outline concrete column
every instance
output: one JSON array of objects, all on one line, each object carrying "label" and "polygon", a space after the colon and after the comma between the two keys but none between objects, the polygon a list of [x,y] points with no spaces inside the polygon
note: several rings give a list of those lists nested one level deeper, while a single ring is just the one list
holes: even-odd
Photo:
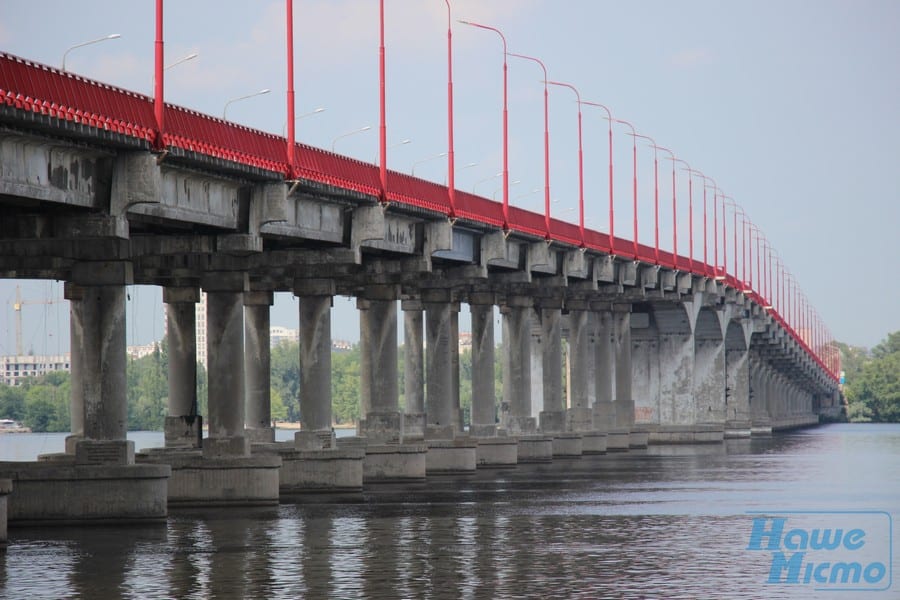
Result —
[{"label": "concrete column", "polygon": [[274,442],[275,434],[271,419],[270,366],[271,361],[270,342],[270,307],[274,302],[273,293],[269,291],[252,291],[244,293],[244,358],[245,380],[245,436],[252,442]]},{"label": "concrete column", "polygon": [[530,355],[529,359],[530,379],[531,416],[540,424],[539,417],[544,410],[544,389],[543,382],[544,378],[543,363],[544,358],[541,321],[541,312],[539,308],[532,310],[530,317]]},{"label": "concrete column", "polygon": [[573,309],[573,303],[569,303],[570,307],[569,318],[569,363],[568,384],[571,394],[569,398],[569,406],[566,417],[567,429],[575,431],[586,431],[593,430],[594,378],[595,347],[593,334],[591,330],[592,324],[591,312],[586,304]]},{"label": "concrete column", "polygon": [[240,273],[211,273],[204,276],[203,287],[207,294],[207,350],[209,407],[208,436],[203,445],[204,457],[249,456],[249,441],[244,435],[245,399],[245,386],[243,352],[243,293],[247,286],[247,275]]},{"label": "concrete column", "polygon": [[83,342],[83,288],[66,281],[64,288],[64,296],[70,303],[70,401],[71,435],[66,438],[65,446],[67,454],[75,454],[75,446],[77,442],[84,438],[84,391],[82,355]]},{"label": "concrete column", "polygon": [[749,352],[745,348],[736,349],[726,349],[726,383],[728,390],[728,396],[726,400],[726,434],[743,436],[749,434],[751,425]]},{"label": "concrete column", "polygon": [[76,464],[107,464],[130,465],[134,464],[134,443],[126,440],[127,422],[127,409],[125,285],[132,282],[131,263],[97,262],[93,263],[78,263],[73,267],[72,276],[73,283],[82,289],[81,310],[81,347],[72,349],[73,353],[81,351],[83,414],[83,439],[74,443]]},{"label": "concrete column", "polygon": [[531,415],[531,373],[530,369],[531,349],[531,325],[532,299],[524,297],[510,297],[501,309],[503,317],[504,337],[503,376],[503,407],[505,414],[500,419],[512,434],[527,434],[536,432],[536,421]]},{"label": "concrete column", "polygon": [[451,305],[448,290],[428,290],[423,296],[425,311],[426,331],[426,425],[428,438],[453,438],[454,425],[451,342]]},{"label": "concrete column", "polygon": [[423,304],[417,300],[403,300],[400,305],[404,315],[404,341],[405,345],[404,374],[404,395],[407,414],[413,415],[424,414],[425,410],[424,381],[424,370],[425,364],[423,343],[424,339],[423,328]]},{"label": "concrete column", "polygon": [[464,416],[461,408],[460,389],[459,337],[459,312],[460,308],[459,303],[451,303],[450,322],[450,346],[451,380],[451,403],[453,411],[453,420],[455,433],[461,433],[464,429]]},{"label": "concrete column", "polygon": [[631,304],[618,304],[613,306],[612,318],[613,342],[615,354],[616,373],[615,377],[616,383],[615,387],[616,395],[614,402],[615,406],[615,422],[616,428],[630,430],[634,423],[634,402],[632,397],[631,330]]},{"label": "concrete column", "polygon": [[615,378],[615,355],[613,341],[612,316],[609,310],[595,313],[595,385],[594,422],[595,429],[604,432],[614,426],[613,393],[613,386]]},{"label": "concrete column", "polygon": [[178,447],[199,448],[202,442],[202,419],[198,414],[198,405],[196,388],[197,368],[196,325],[196,304],[200,298],[199,287],[165,287],[163,291],[163,300],[166,306],[167,320],[168,361],[168,411],[165,421],[165,447],[170,448]]},{"label": "concrete column", "polygon": [[358,299],[357,306],[360,311],[361,382],[360,389],[362,412],[366,417],[360,429],[365,436],[377,441],[400,441],[403,434],[403,420],[399,411],[397,365],[397,303],[398,291],[395,286],[370,286],[365,289],[363,297]]},{"label": "concrete column", "polygon": [[497,417],[496,404],[494,366],[495,360],[494,347],[493,298],[491,294],[473,294],[469,297],[471,316],[472,338],[472,420],[470,431],[471,435],[488,437],[496,435],[496,421]]},{"label": "concrete column", "polygon": [[694,419],[693,423],[706,424],[724,425],[726,418],[726,402],[725,398],[726,376],[725,345],[722,339],[696,339],[695,344],[694,367]]},{"label": "concrete column", "polygon": [[327,280],[305,281],[295,282],[294,291],[299,300],[299,361],[300,369],[299,402],[302,427],[308,431],[330,431],[333,420],[332,393],[331,388],[332,360],[331,310],[335,282]]},{"label": "concrete column", "polygon": [[90,440],[125,440],[127,429],[125,306],[125,286],[85,286],[82,303],[83,335],[82,357],[84,369],[83,379],[84,399],[84,437]]},{"label": "concrete column", "polygon": [[545,412],[562,412],[566,409],[563,403],[562,384],[562,347],[561,322],[561,309],[557,307],[548,308],[541,308],[541,336],[543,344],[542,353],[543,387],[543,408]]}]

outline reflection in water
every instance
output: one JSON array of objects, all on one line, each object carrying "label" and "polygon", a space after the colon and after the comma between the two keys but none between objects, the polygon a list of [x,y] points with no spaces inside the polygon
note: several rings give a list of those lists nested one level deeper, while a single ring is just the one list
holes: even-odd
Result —
[{"label": "reflection in water", "polygon": [[[725,444],[589,457],[503,471],[485,470],[469,476],[430,478],[424,486],[381,485],[368,489],[354,502],[285,504],[276,508],[173,512],[165,526],[125,528],[12,529],[6,556],[0,556],[0,597],[7,598],[363,598],[591,598],[595,597],[772,598],[817,597],[813,588],[765,584],[770,562],[765,553],[746,551],[750,526],[747,510],[885,510],[896,514],[900,508],[900,482],[884,475],[900,471],[900,426],[844,426],[828,427],[761,440],[735,440]],[[853,597],[830,591],[828,598]]]}]

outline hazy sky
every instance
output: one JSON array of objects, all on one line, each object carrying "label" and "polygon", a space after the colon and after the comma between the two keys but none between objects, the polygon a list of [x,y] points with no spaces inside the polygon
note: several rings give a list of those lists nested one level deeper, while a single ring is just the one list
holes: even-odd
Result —
[{"label": "hazy sky", "polygon": [[[460,18],[502,28],[511,51],[543,58],[553,79],[576,84],[584,100],[600,102],[715,180],[765,232],[838,340],[871,347],[900,326],[900,234],[900,3],[893,0],[759,0],[749,1],[453,0],[453,20],[457,187],[499,197],[500,129],[502,47],[497,35],[455,23]],[[284,3],[280,1],[168,1],[166,8],[166,60],[169,64],[194,51],[200,56],[166,71],[166,100],[220,117],[227,100],[270,87],[271,93],[230,105],[229,119],[280,135],[285,123]],[[339,135],[370,124],[371,130],[337,140],[337,151],[368,161],[376,160],[378,113],[378,2],[374,0],[295,0],[297,115],[326,108],[297,122],[299,140],[328,149]],[[73,50],[66,59],[68,70],[133,90],[151,91],[155,2],[83,0],[76,5],[59,0],[1,0],[0,5],[0,50],[58,67],[68,46],[116,32],[122,38]],[[446,150],[446,4],[439,0],[386,0],[388,145],[411,139],[389,151],[389,167],[441,182],[447,172],[445,159],[422,161]],[[509,58],[510,165],[511,197],[516,205],[541,211],[543,178],[541,73],[536,64]],[[571,91],[552,87],[550,101],[553,214],[574,220],[577,206],[576,105]],[[600,109],[584,108],[587,226],[607,231],[607,124]],[[65,304],[26,306],[26,348],[51,352],[68,349]],[[161,293],[152,288],[133,288],[130,295],[128,344],[143,343],[162,336]],[[621,126],[615,130],[616,233],[630,231],[631,141]],[[652,148],[638,147],[641,242],[652,243]],[[0,354],[14,352],[13,298],[15,282],[0,281]],[[355,340],[359,336],[353,301],[335,299],[334,337]],[[273,323],[296,327],[296,301],[282,293],[273,310]],[[61,295],[59,285],[22,282],[23,297],[32,300]],[[660,159],[660,203],[671,207],[671,162]],[[671,249],[671,209],[661,212],[661,247]],[[688,223],[683,207],[679,212],[679,251],[687,253]],[[680,206],[687,206],[687,178],[679,171],[676,189]],[[695,219],[695,256],[703,253],[699,221]],[[695,206],[702,200],[695,182]]]}]

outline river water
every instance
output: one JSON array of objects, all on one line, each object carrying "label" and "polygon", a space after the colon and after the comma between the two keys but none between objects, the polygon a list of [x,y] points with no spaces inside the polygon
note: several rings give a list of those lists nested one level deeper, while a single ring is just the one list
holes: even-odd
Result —
[{"label": "river water", "polygon": [[[149,527],[11,529],[5,556],[0,555],[0,598],[767,598],[859,598],[862,589],[889,588],[862,597],[900,599],[900,560],[892,549],[898,537],[890,516],[900,514],[900,425],[837,424],[762,439],[730,441],[722,445],[652,448],[646,451],[564,460],[506,470],[481,470],[470,476],[432,477],[419,486],[380,485],[345,501],[290,503],[263,509],[173,511],[165,525]],[[834,535],[843,530],[846,544],[834,550],[809,550],[794,584],[787,566],[768,584],[775,553],[766,544],[775,538],[789,560],[805,533]],[[828,563],[819,574],[826,583],[803,582],[805,570],[830,562],[859,562],[866,574],[855,584],[828,583]],[[777,519],[785,519],[784,535],[775,535]],[[764,533],[752,548],[758,519]],[[4,438],[0,458],[11,459]]]}]

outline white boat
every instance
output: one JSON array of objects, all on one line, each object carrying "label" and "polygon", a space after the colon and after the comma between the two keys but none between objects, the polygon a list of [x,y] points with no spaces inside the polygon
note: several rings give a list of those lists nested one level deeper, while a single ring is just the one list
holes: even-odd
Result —
[{"label": "white boat", "polygon": [[10,419],[0,419],[0,434],[7,433],[30,433],[32,432],[30,428],[21,424],[17,421]]}]

